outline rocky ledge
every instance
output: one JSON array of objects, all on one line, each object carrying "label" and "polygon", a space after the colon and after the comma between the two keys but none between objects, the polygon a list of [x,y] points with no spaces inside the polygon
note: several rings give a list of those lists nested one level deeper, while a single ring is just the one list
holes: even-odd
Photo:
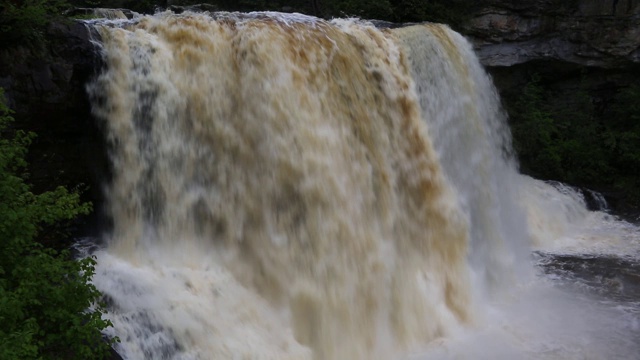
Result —
[{"label": "rocky ledge", "polygon": [[609,68],[621,68],[640,63],[640,0],[581,0],[577,1],[557,0],[520,1],[510,0],[488,0],[466,23],[462,30],[472,41],[484,65],[492,67],[497,66],[509,66],[537,60],[555,60],[592,67]]}]

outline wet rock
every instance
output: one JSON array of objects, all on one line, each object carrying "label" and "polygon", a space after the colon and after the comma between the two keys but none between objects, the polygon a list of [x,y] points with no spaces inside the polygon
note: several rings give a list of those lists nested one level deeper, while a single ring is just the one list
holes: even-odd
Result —
[{"label": "wet rock", "polygon": [[543,253],[536,253],[537,261],[542,270],[546,273],[555,275],[559,277],[559,282],[569,286],[573,286],[594,295],[602,296],[607,299],[619,301],[637,301],[640,297],[640,264],[637,259],[598,255],[558,255]]}]

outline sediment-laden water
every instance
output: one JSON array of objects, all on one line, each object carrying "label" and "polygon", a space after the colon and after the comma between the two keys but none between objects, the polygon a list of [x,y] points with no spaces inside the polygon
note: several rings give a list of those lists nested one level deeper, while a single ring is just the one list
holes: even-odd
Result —
[{"label": "sediment-laden water", "polygon": [[105,69],[88,88],[96,117],[103,123],[110,145],[114,176],[106,190],[114,229],[105,235],[107,245],[95,252],[99,263],[94,282],[109,300],[113,332],[122,340],[117,349],[125,359],[515,359],[569,359],[632,358],[638,353],[639,318],[634,296],[605,298],[566,285],[582,275],[563,266],[586,254],[638,258],[639,229],[604,214],[589,212],[578,195],[518,174],[507,127],[496,91],[464,38],[443,25],[420,25],[384,31],[356,19],[327,21],[296,14],[264,13],[173,14],[169,12],[132,19],[90,22],[100,31]]}]

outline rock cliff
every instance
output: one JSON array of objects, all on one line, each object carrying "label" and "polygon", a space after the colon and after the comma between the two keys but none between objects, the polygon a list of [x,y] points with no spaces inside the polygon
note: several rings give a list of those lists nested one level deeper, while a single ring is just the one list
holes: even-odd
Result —
[{"label": "rock cliff", "polygon": [[[528,1],[506,0],[485,0],[459,30],[472,42],[481,61],[492,76],[508,112],[512,111],[521,97],[524,86],[535,78],[548,95],[545,99],[548,108],[563,109],[561,116],[579,116],[581,96],[587,96],[591,113],[587,118],[593,123],[584,125],[606,128],[606,124],[614,118],[616,102],[619,94],[632,85],[640,84],[640,0],[538,0]],[[616,212],[631,219],[636,219],[640,210],[625,192],[606,184],[605,180],[598,182],[591,180],[576,184],[603,191]]]},{"label": "rock cliff", "polygon": [[640,0],[582,0],[578,1],[546,0],[531,1],[501,0],[486,1],[486,3],[465,25],[463,30],[474,43],[483,64],[490,67],[501,66],[511,66],[537,60],[554,60],[586,66],[613,69],[640,64]]},{"label": "rock cliff", "polygon": [[[606,114],[609,101],[618,90],[633,83],[640,83],[640,0],[484,0],[473,4],[478,9],[459,30],[472,41],[481,60],[492,75],[503,97],[506,107],[518,97],[523,85],[535,74],[558,95],[558,101],[570,98],[572,93],[585,84],[602,114]],[[102,195],[99,181],[108,177],[108,164],[104,141],[99,128],[92,119],[84,84],[100,69],[100,59],[90,41],[93,34],[80,22],[51,24],[46,34],[47,44],[40,52],[23,47],[0,49],[0,86],[6,89],[6,94],[20,126],[40,134],[31,151],[31,181],[36,184],[36,190],[46,189],[51,184],[75,185],[81,183],[89,187],[86,198],[100,204]]]},{"label": "rock cliff", "polygon": [[[29,148],[29,182],[34,184],[34,191],[41,192],[61,185],[82,190],[84,199],[97,204],[101,203],[102,194],[99,179],[106,178],[108,170],[103,136],[92,118],[85,88],[86,83],[101,67],[100,58],[96,53],[91,40],[93,35],[83,23],[70,21],[50,24],[45,34],[46,42],[35,48],[31,46],[19,46],[8,48],[0,48],[0,87],[4,88],[6,98],[16,120],[15,126],[36,133],[37,137]],[[94,221],[96,217],[81,220],[81,222]]]}]

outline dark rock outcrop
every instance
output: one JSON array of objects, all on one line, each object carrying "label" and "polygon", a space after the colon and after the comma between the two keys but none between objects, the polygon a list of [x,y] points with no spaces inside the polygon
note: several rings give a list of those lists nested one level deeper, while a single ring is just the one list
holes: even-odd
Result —
[{"label": "dark rock outcrop", "polygon": [[509,66],[539,60],[555,60],[592,67],[611,68],[621,68],[640,63],[640,0],[584,0],[576,1],[548,0],[528,1],[524,2],[511,0],[491,0],[466,23],[463,31],[473,41],[484,66]]},{"label": "dark rock outcrop", "polygon": [[[576,101],[578,94],[587,94],[594,112],[589,118],[603,125],[614,116],[617,96],[629,86],[640,84],[640,0],[541,0],[527,1],[505,0],[486,0],[464,25],[461,31],[473,43],[480,60],[492,76],[507,110],[511,110],[522,96],[522,88],[534,78],[550,94],[548,106],[552,108],[578,111]],[[585,182],[578,185],[602,191],[607,197],[613,211],[629,219],[636,219],[640,210],[627,194],[604,184]]]},{"label": "dark rock outcrop", "polygon": [[[101,204],[102,193],[99,179],[106,178],[108,168],[103,137],[91,115],[89,103],[84,85],[101,69],[101,61],[91,41],[99,35],[90,31],[82,22],[66,21],[50,24],[45,35],[46,42],[38,47],[20,46],[0,49],[0,87],[4,88],[9,106],[14,110],[15,127],[37,133],[37,137],[29,149],[29,182],[33,184],[36,192],[49,190],[58,185],[64,185],[71,189],[78,187],[83,193],[83,200]],[[79,220],[78,226],[89,225],[86,229],[95,228],[89,224],[98,218],[93,216]],[[79,229],[81,233],[89,234]]]}]

